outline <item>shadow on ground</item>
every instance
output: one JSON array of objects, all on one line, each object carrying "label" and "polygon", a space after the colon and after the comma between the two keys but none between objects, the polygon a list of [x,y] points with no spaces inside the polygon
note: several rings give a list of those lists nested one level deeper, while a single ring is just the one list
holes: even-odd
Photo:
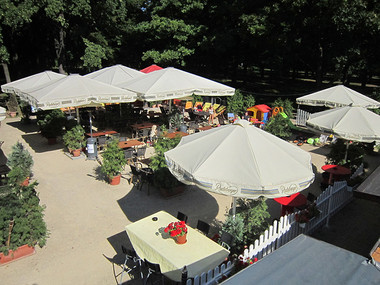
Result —
[{"label": "shadow on ground", "polygon": [[374,201],[356,198],[347,205],[334,216],[330,219],[330,223],[329,227],[324,227],[314,232],[311,236],[315,238],[369,258],[369,253],[380,235],[380,204]]},{"label": "shadow on ground", "polygon": [[39,133],[28,133],[30,134],[26,134],[22,135],[22,137],[25,141],[36,153],[40,153],[62,149],[64,148],[63,144],[59,140],[56,144],[52,145],[49,145],[46,138],[42,137]]},{"label": "shadow on ground", "polygon": [[27,124],[20,121],[7,122],[7,124],[13,127],[18,129],[23,132],[27,134],[27,133],[31,133],[38,132],[39,130],[39,128],[35,121],[32,120],[31,122]]},{"label": "shadow on ground", "polygon": [[159,211],[163,210],[176,217],[178,210],[188,216],[188,223],[191,227],[195,227],[199,218],[209,223],[213,222],[219,211],[219,207],[215,198],[205,191],[191,186],[186,186],[186,190],[181,195],[168,198],[163,198],[159,192],[155,187],[150,186],[150,195],[147,194],[147,185],[144,185],[141,191],[135,187],[124,197],[118,200],[119,205],[130,222],[134,222]]}]

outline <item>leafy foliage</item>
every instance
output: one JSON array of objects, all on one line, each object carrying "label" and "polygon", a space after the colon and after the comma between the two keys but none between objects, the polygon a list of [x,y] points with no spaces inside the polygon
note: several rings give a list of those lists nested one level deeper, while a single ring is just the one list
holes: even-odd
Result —
[{"label": "leafy foliage", "polygon": [[102,154],[103,160],[101,168],[102,172],[110,178],[112,179],[113,177],[118,175],[121,171],[126,163],[126,161],[123,150],[118,146],[118,140],[116,139],[111,140],[113,141],[108,142],[106,147],[103,153]]},{"label": "leafy foliage", "polygon": [[106,52],[105,54],[105,49],[100,45],[92,42],[87,39],[83,38],[83,40],[86,46],[85,50],[85,54],[80,59],[84,61],[83,66],[89,71],[94,71],[94,70],[102,68],[102,59],[107,59]]},{"label": "leafy foliage", "polygon": [[[9,249],[14,250],[18,247],[25,244],[32,246],[38,245],[42,247],[46,244],[46,240],[48,236],[48,231],[45,223],[43,219],[43,214],[45,207],[38,205],[40,201],[36,192],[35,188],[38,184],[35,182],[25,187],[18,186],[12,186],[12,190],[6,195],[0,195],[0,252],[7,254]],[[7,245],[9,234],[10,224],[13,219],[14,225],[11,232],[9,248]]]},{"label": "leafy foliage", "polygon": [[20,168],[22,172],[25,176],[23,177],[25,180],[25,177],[30,175],[32,167],[33,167],[34,163],[32,155],[29,152],[24,146],[22,143],[18,142],[16,144],[12,146],[12,151],[8,158],[7,165],[12,169],[16,168],[16,167]]},{"label": "leafy foliage", "polygon": [[293,103],[288,99],[277,98],[274,102],[272,106],[272,108],[277,107],[283,107],[284,112],[289,118],[293,118],[294,117],[293,114],[294,110]]},{"label": "leafy foliage", "polygon": [[244,220],[241,214],[236,214],[234,219],[232,215],[228,215],[225,221],[222,226],[222,231],[229,233],[234,236],[234,238],[231,244],[230,244],[232,252],[237,253],[241,252],[241,250],[243,246],[244,241],[245,227]]},{"label": "leafy foliage", "polygon": [[255,105],[255,100],[253,96],[252,95],[248,95],[244,96],[240,90],[236,90],[234,95],[227,98],[227,111],[231,113],[240,114],[240,113],[245,111],[246,109]]},{"label": "leafy foliage", "polygon": [[163,137],[159,137],[157,141],[154,146],[155,150],[155,155],[151,159],[150,167],[154,172],[154,185],[158,188],[162,187],[163,188],[169,189],[178,186],[182,184],[172,175],[167,167],[164,154],[167,151],[177,146],[182,137],[178,136],[176,138],[170,139]]},{"label": "leafy foliage", "polygon": [[271,117],[264,130],[272,134],[281,138],[286,139],[290,137],[292,133],[291,134],[291,129],[288,123],[288,120],[281,115],[279,114]]},{"label": "leafy foliage", "polygon": [[41,119],[36,123],[40,126],[41,134],[46,138],[55,138],[63,134],[63,127],[65,123],[65,118],[64,114],[61,110],[57,109],[54,109],[54,110],[46,112],[41,114]]},{"label": "leafy foliage", "polygon": [[63,140],[67,148],[73,150],[80,149],[85,146],[86,142],[85,137],[85,132],[81,125],[76,125],[76,126],[66,132],[63,136]]},{"label": "leafy foliage", "polygon": [[346,142],[348,142],[339,138],[335,143],[331,145],[331,151],[326,155],[326,159],[327,163],[331,164],[342,165],[346,165],[351,168],[355,168],[359,166],[363,161],[365,151],[361,145],[357,143],[351,143],[348,148],[347,153],[347,160],[345,160],[345,156],[347,147]]},{"label": "leafy foliage", "polygon": [[267,211],[268,207],[266,203],[264,198],[259,198],[255,200],[249,199],[238,199],[237,202],[238,206],[237,211],[243,219],[245,227],[244,236],[244,243],[249,244],[253,242],[267,229],[269,225],[267,221],[266,221],[270,216],[269,212]]}]

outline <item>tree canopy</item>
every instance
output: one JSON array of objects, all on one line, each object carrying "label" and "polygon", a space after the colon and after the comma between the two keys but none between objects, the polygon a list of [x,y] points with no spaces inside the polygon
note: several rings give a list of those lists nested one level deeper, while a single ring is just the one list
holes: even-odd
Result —
[{"label": "tree canopy", "polygon": [[16,1],[0,0],[0,62],[9,65],[10,73],[15,79],[43,70],[51,69],[69,73],[78,72],[83,74],[96,69],[118,63],[139,69],[151,64],[180,67],[206,75],[210,74],[237,82],[267,76],[273,79],[284,77],[296,77],[299,72],[319,83],[324,80],[348,83],[354,80],[365,85],[378,76],[380,69],[378,44],[380,35],[379,3],[375,0],[271,0],[267,1],[185,0],[144,1],[140,0],[107,0],[103,1],[83,0],[20,0]]}]

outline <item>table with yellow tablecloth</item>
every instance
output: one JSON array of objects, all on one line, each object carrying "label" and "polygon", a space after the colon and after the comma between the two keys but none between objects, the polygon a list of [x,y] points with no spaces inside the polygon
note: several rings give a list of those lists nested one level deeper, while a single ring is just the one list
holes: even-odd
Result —
[{"label": "table with yellow tablecloth", "polygon": [[178,221],[175,217],[164,211],[161,211],[126,226],[126,231],[133,246],[137,254],[140,258],[145,259],[152,263],[158,263],[163,274],[174,281],[181,281],[181,273],[184,266],[187,268],[189,278],[193,277],[214,268],[224,261],[229,254],[229,251],[204,235],[192,228],[188,226],[187,241],[185,244],[177,244],[174,239],[164,232],[164,228],[171,222]]}]

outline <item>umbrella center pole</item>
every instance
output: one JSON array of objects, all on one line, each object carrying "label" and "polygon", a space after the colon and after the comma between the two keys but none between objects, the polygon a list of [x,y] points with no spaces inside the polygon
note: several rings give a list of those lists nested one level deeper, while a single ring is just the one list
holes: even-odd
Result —
[{"label": "umbrella center pole", "polygon": [[236,212],[236,197],[233,197],[232,208],[232,212],[233,220],[235,220]]}]

